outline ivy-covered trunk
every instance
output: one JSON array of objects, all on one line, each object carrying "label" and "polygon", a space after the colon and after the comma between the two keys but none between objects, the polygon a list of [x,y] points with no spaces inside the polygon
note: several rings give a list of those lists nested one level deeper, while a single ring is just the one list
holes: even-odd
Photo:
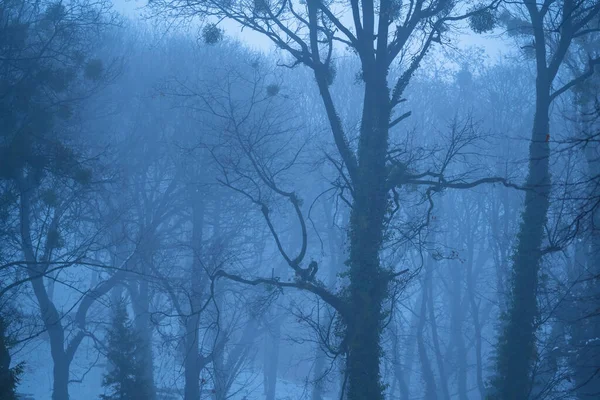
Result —
[{"label": "ivy-covered trunk", "polygon": [[550,81],[545,68],[539,68],[536,86],[536,109],[529,152],[529,170],[524,208],[518,238],[517,248],[514,256],[509,303],[505,318],[505,327],[500,339],[498,350],[498,368],[495,386],[498,399],[524,400],[529,397],[532,381],[532,367],[536,354],[535,329],[538,311],[537,303],[538,274],[542,258],[542,245],[549,204],[550,183],[549,162],[549,127]]},{"label": "ivy-covered trunk", "polygon": [[385,164],[388,142],[389,104],[385,70],[374,64],[370,66],[363,66],[365,81],[365,96],[358,152],[358,172],[354,186],[354,196],[350,222],[349,277],[349,303],[352,312],[347,321],[347,339],[348,351],[347,366],[348,400],[383,400],[383,388],[380,378],[380,361],[381,351],[380,340],[382,320],[382,302],[386,296],[388,280],[381,267],[379,255],[383,238],[383,224],[387,206],[386,173]]}]

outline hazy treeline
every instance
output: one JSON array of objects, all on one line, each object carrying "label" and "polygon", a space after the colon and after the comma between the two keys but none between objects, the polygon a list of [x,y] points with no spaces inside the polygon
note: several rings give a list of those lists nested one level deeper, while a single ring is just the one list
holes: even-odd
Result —
[{"label": "hazy treeline", "polygon": [[[154,0],[144,9],[145,21],[124,20],[103,0],[3,0],[0,13],[0,399],[239,399],[458,400],[593,399],[600,397],[600,236],[599,231],[600,5],[594,0],[494,1],[292,1]],[[270,52],[255,51],[228,36],[222,22],[232,21],[258,33],[278,48]],[[485,35],[508,46],[506,53],[491,56],[482,48],[453,45],[468,35]]]}]

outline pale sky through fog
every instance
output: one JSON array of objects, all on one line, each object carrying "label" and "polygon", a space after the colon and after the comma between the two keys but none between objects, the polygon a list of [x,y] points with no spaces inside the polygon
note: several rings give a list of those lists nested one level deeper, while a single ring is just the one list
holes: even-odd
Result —
[{"label": "pale sky through fog", "polygon": [[[458,43],[454,43],[460,48],[467,48],[473,46],[482,47],[491,60],[495,59],[502,53],[507,53],[509,48],[506,42],[499,38],[476,34],[467,30],[465,34],[460,36]],[[242,31],[241,27],[237,24],[229,21],[224,21],[219,25],[224,28],[228,36],[236,38],[253,49],[268,52],[274,48],[269,40],[262,35],[246,28]],[[140,18],[143,13],[143,8],[147,3],[148,0],[112,0],[116,10],[128,17],[133,18]]]}]

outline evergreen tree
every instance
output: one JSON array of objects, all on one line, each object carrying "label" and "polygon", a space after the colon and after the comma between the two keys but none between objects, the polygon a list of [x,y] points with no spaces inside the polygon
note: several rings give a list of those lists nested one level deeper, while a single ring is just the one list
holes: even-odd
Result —
[{"label": "evergreen tree", "polygon": [[7,331],[8,323],[2,314],[0,312],[0,399],[5,400],[17,400],[16,389],[19,382],[19,378],[23,371],[23,364],[21,363],[12,368],[10,367],[11,361],[10,349],[12,340]]},{"label": "evergreen tree", "polygon": [[141,343],[137,334],[129,319],[125,302],[121,300],[116,307],[111,326],[107,336],[107,359],[110,365],[110,371],[104,375],[103,386],[109,393],[99,396],[103,400],[144,400],[150,398],[151,392],[150,384],[143,379],[143,362],[139,358]]}]

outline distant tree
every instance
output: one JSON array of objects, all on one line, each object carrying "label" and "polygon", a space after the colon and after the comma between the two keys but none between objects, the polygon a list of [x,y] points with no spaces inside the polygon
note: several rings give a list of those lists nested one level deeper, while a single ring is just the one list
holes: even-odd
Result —
[{"label": "distant tree", "polygon": [[144,359],[140,357],[140,346],[143,345],[129,318],[125,302],[121,300],[116,306],[112,322],[107,337],[107,358],[110,364],[110,371],[105,374],[102,385],[109,392],[100,396],[101,400],[145,400],[151,397],[152,385],[144,380]]},{"label": "distant tree", "polygon": [[[596,73],[592,79],[575,88],[575,137],[566,143],[568,151],[575,145],[585,157],[586,167],[582,169],[582,175],[578,182],[574,182],[573,187],[581,186],[582,192],[579,196],[581,205],[573,208],[577,213],[579,223],[577,239],[573,245],[573,255],[569,264],[568,274],[571,290],[565,295],[565,300],[557,311],[557,316],[565,325],[568,333],[562,353],[566,358],[570,367],[570,379],[573,385],[571,389],[578,399],[585,400],[597,398],[600,393],[600,310],[598,306],[600,299],[600,228],[600,144],[598,140],[600,131],[600,74]],[[600,52],[600,42],[596,41],[596,49]]]},{"label": "distant tree", "polygon": [[78,104],[106,82],[107,69],[101,60],[93,56],[99,38],[105,27],[113,21],[107,1],[92,2],[85,0],[62,1],[44,0],[32,2],[23,0],[11,0],[0,3],[0,122],[2,126],[0,150],[0,179],[17,179],[25,168],[30,169],[29,179],[38,182],[47,170],[86,181],[86,172],[75,163],[73,151],[68,147],[64,124],[74,116]]},{"label": "distant tree", "polygon": [[[17,273],[28,274],[25,280],[21,277],[10,283],[27,282],[31,284],[49,340],[53,365],[53,400],[68,400],[70,366],[79,345],[90,333],[84,326],[87,312],[98,297],[106,294],[115,279],[88,292],[77,308],[70,308],[78,322],[74,324],[64,324],[62,307],[55,304],[54,287],[58,270],[54,262],[67,260],[62,266],[69,266],[89,256],[91,242],[98,242],[92,234],[82,242],[69,240],[73,231],[90,232],[91,225],[81,217],[82,205],[89,206],[85,213],[90,216],[93,206],[86,197],[91,191],[93,164],[98,159],[90,154],[90,146],[81,144],[81,126],[74,116],[80,116],[83,102],[107,84],[112,70],[96,57],[108,28],[116,21],[109,1],[69,0],[62,1],[44,0],[35,1],[12,0],[0,2],[0,139],[0,182],[9,198],[0,206],[9,205],[10,231],[16,240],[2,242],[2,251],[8,253],[13,262],[20,252],[24,258]],[[51,224],[39,223],[41,214],[52,218]],[[70,222],[80,224],[76,229]]]}]

